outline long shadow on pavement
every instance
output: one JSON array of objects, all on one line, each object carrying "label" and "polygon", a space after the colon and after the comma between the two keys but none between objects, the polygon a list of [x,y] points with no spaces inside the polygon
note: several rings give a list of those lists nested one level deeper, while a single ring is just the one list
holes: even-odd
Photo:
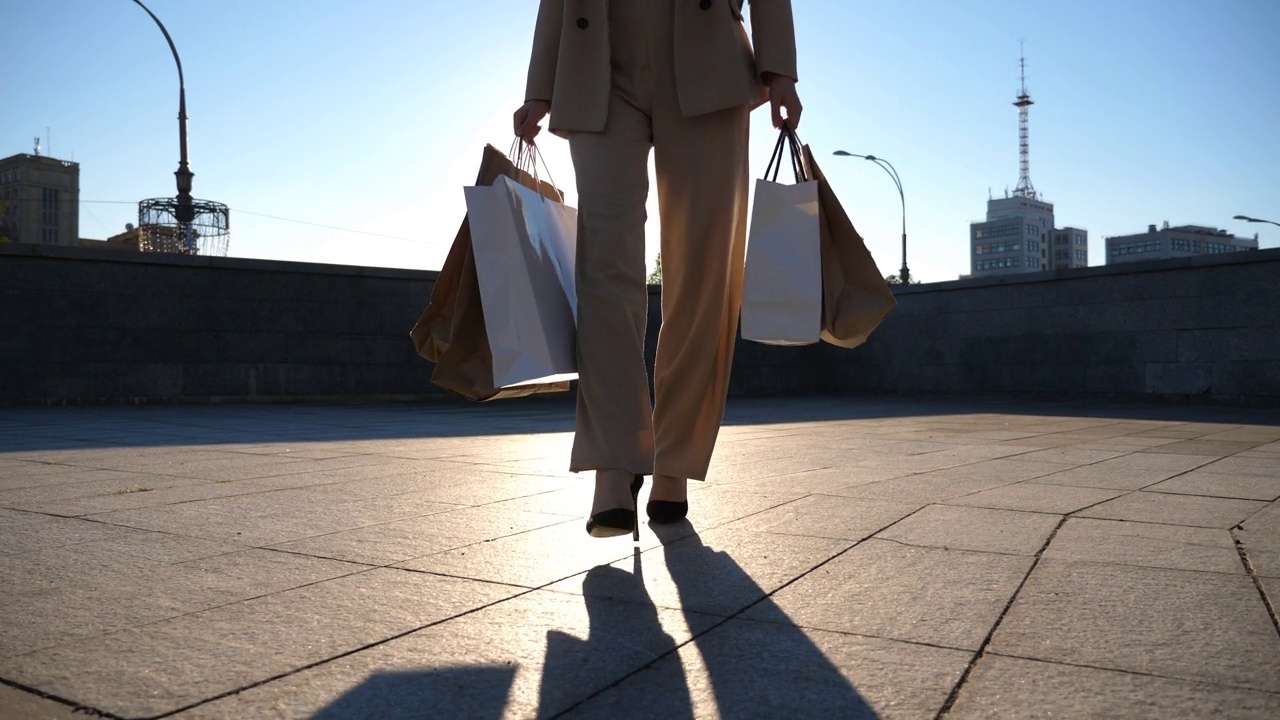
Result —
[{"label": "long shadow on pavement", "polygon": [[[664,541],[664,560],[679,596],[706,677],[685,678],[682,660],[670,652],[616,686],[585,703],[571,718],[647,717],[692,718],[697,704],[689,693],[711,693],[719,717],[728,720],[774,717],[811,717],[876,720],[878,716],[848,680],[800,628],[790,624],[732,619],[748,607],[769,606],[771,620],[787,617],[729,554],[706,546],[689,525],[658,529]],[[592,635],[596,634],[596,620],[613,625],[639,623],[651,628],[651,633],[665,635],[656,624],[657,614],[639,572],[633,574],[611,567],[594,569],[595,581],[584,583],[585,602],[592,619]],[[698,610],[719,587],[736,598],[748,598],[729,619],[719,619]],[[619,627],[601,627],[601,636],[620,633]],[[617,611],[618,599],[633,607],[628,613]],[[592,612],[593,606],[607,606],[611,612]],[[567,659],[555,664],[570,667]],[[548,669],[553,665],[549,652]]]}]

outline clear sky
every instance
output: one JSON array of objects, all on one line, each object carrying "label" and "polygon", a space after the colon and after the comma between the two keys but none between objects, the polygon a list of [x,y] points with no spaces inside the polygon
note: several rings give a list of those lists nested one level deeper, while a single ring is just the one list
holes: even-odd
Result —
[{"label": "clear sky", "polygon": [[[1275,0],[973,0],[795,0],[804,119],[801,129],[885,274],[900,266],[899,199],[887,174],[866,161],[830,156],[837,149],[885,157],[897,167],[905,187],[911,272],[925,281],[949,280],[968,272],[967,223],[983,218],[988,192],[1000,196],[1018,180],[1017,116],[1019,42],[1025,42],[1031,109],[1031,178],[1040,195],[1055,204],[1058,223],[1089,229],[1091,265],[1103,264],[1103,237],[1143,231],[1151,223],[1202,224],[1260,238],[1262,247],[1280,247],[1280,228],[1231,220],[1237,213],[1280,221],[1280,3]],[[230,256],[437,270],[464,214],[462,186],[473,182],[483,145],[510,146],[510,114],[521,104],[536,0],[149,0],[179,47],[186,79],[194,195],[231,206]],[[9,70],[0,76],[0,156],[32,151],[34,136],[48,137],[47,154],[80,163],[81,205],[81,236],[103,239],[135,221],[137,200],[175,195],[173,172],[177,166],[177,75],[166,43],[148,16],[130,0],[0,0],[0,40]],[[553,179],[575,198],[567,142],[547,135],[541,142]],[[753,116],[753,172],[762,172],[774,139],[764,109]],[[344,232],[262,215],[362,231]]]}]

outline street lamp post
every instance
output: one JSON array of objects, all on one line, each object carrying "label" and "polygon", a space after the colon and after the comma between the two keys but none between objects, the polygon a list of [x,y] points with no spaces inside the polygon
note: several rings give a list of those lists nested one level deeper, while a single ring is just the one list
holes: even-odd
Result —
[{"label": "street lamp post", "polygon": [[1280,226],[1280,223],[1274,221],[1249,217],[1250,216],[1237,215],[1232,218],[1252,223],[1267,223]]},{"label": "street lamp post", "polygon": [[900,179],[896,170],[888,160],[872,155],[863,155],[851,153],[843,150],[837,150],[834,155],[844,157],[852,157],[861,158],[873,162],[886,171],[894,182],[900,196],[902,215],[902,264],[899,275],[900,282],[907,285],[910,281],[910,273],[907,260],[907,238],[905,214],[905,197]]},{"label": "street lamp post", "polygon": [[184,243],[189,245],[194,242],[191,231],[191,226],[195,219],[195,211],[191,192],[193,175],[188,163],[187,118],[185,106],[185,86],[181,61],[175,46],[167,30],[157,16],[139,0],[132,0],[149,15],[161,30],[172,52],[177,68],[179,79],[179,126],[180,160],[179,168],[175,172],[177,191],[177,202],[176,217],[182,231]]}]

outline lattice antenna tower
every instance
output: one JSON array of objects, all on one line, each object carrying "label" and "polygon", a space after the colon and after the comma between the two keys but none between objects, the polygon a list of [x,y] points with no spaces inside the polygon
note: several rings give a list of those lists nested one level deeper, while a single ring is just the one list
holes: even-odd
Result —
[{"label": "lattice antenna tower", "polygon": [[1014,190],[1014,195],[1032,199],[1036,199],[1037,195],[1030,178],[1029,163],[1029,108],[1033,103],[1027,91],[1025,79],[1025,54],[1020,52],[1020,91],[1013,106],[1018,107],[1019,131],[1020,170],[1018,183]]}]

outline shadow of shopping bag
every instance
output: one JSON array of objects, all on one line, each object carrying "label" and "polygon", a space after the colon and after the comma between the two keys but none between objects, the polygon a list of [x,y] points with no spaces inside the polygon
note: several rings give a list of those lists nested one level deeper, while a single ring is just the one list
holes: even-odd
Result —
[{"label": "shadow of shopping bag", "polygon": [[[505,387],[494,383],[493,356],[489,341],[472,243],[470,218],[464,218],[438,277],[428,305],[411,331],[411,336],[418,354],[436,364],[431,379],[434,384],[471,399],[480,401],[527,396],[540,393],[569,391],[570,383],[567,379]],[[531,174],[518,168],[494,146],[485,146],[476,186],[491,185],[501,177],[510,178],[548,198],[561,202],[564,196],[549,183],[535,179]]]}]

